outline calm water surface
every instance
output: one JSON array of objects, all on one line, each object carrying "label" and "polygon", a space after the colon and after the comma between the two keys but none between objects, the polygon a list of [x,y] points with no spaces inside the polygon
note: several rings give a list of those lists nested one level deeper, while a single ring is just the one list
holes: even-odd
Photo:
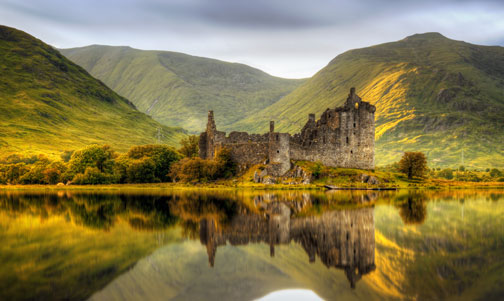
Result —
[{"label": "calm water surface", "polygon": [[224,300],[263,300],[430,299],[504,300],[504,190],[454,190],[448,191],[407,191],[372,193],[358,192],[263,192],[241,191],[223,192],[181,191],[102,193],[70,191],[48,192],[0,192],[0,300]]}]

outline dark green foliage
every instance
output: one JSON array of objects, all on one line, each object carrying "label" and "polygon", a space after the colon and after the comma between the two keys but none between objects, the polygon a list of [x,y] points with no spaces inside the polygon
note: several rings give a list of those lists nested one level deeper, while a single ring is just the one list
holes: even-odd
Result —
[{"label": "dark green foliage", "polygon": [[230,178],[236,174],[237,170],[237,165],[232,159],[230,150],[226,148],[223,148],[216,154],[215,159],[217,166],[216,175],[215,173],[215,178]]},{"label": "dark green foliage", "polygon": [[131,161],[127,169],[127,179],[129,183],[149,183],[160,182],[160,178],[156,177],[155,171],[156,169],[156,165],[153,159],[149,158],[143,158]]},{"label": "dark green foliage", "polygon": [[494,168],[490,170],[489,175],[494,178],[497,178],[502,176],[502,172],[499,170],[495,168]]},{"label": "dark green foliage", "polygon": [[[136,162],[132,163],[137,167],[133,168],[138,171],[138,168],[142,169],[141,166],[148,167],[152,162],[152,171],[154,177],[149,180],[145,179],[140,182],[166,182],[170,180],[170,178],[168,174],[172,163],[179,160],[182,156],[172,148],[165,145],[143,145],[141,146],[135,146],[131,148],[127,154],[128,158],[135,160],[144,160],[144,162]],[[138,182],[131,179],[130,182]],[[145,160],[150,160],[150,164]],[[135,179],[139,179],[136,176]]]},{"label": "dark green foliage", "polygon": [[84,173],[80,173],[76,174],[72,181],[72,183],[77,184],[89,184],[93,185],[98,184],[108,184],[112,182],[111,176],[102,172],[98,168],[94,167],[86,167]]},{"label": "dark green foliage", "polygon": [[412,177],[423,177],[427,169],[427,159],[425,155],[421,152],[405,152],[399,164],[399,171],[406,174],[410,180]]},{"label": "dark green foliage", "polygon": [[[87,184],[83,182],[96,181],[101,177],[95,175],[94,168],[104,175],[103,179],[109,177],[113,174],[114,159],[118,156],[108,145],[101,146],[97,145],[91,145],[82,150],[79,150],[74,152],[69,163],[69,173],[78,179],[78,181],[74,178],[73,182],[81,184]],[[89,177],[93,178],[88,181],[82,176],[89,169]],[[91,184],[99,184],[97,183],[88,183]]]},{"label": "dark green foliage", "polygon": [[448,168],[447,168],[438,172],[438,177],[444,178],[450,180],[454,177],[452,169]]},{"label": "dark green foliage", "polygon": [[186,157],[190,158],[197,157],[199,154],[199,136],[195,135],[191,135],[183,139],[179,142],[182,146],[178,151],[183,155]]}]

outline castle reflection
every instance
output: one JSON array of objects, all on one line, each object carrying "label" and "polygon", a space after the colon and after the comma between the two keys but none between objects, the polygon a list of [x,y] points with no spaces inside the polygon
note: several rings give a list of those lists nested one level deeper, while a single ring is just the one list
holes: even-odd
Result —
[{"label": "castle reflection", "polygon": [[232,246],[254,243],[267,243],[270,247],[270,255],[274,258],[276,245],[289,244],[293,241],[303,247],[307,254],[310,262],[315,262],[317,255],[325,266],[343,269],[351,287],[354,288],[356,283],[362,276],[375,270],[375,233],[373,208],[365,208],[346,210],[337,210],[327,211],[315,216],[301,217],[295,217],[295,213],[312,203],[304,199],[304,206],[294,202],[280,202],[276,201],[267,203],[258,202],[259,207],[264,206],[266,210],[261,214],[239,214],[233,217],[228,225],[220,225],[215,218],[203,218],[200,222],[199,232],[201,243],[206,246],[210,266],[214,266],[218,246],[225,245],[228,241]]}]

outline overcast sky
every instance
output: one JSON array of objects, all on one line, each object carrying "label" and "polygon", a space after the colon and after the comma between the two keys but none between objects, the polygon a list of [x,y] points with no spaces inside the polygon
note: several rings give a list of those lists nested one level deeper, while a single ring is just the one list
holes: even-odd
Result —
[{"label": "overcast sky", "polygon": [[412,34],[435,31],[453,39],[486,45],[504,45],[504,0],[306,0],[121,0],[114,1],[98,0],[0,0],[0,24],[21,29],[54,46],[62,48],[78,47],[92,44],[125,45],[141,49],[151,49],[175,51],[250,65],[277,76],[292,78],[309,77],[323,67],[335,56],[347,50],[401,39]]}]

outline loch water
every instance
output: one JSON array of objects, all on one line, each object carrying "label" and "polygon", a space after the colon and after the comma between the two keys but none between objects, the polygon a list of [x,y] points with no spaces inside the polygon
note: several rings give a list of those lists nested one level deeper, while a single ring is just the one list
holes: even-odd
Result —
[{"label": "loch water", "polygon": [[376,192],[356,191],[301,191],[195,190],[111,191],[50,190],[0,191],[0,300],[322,300],[459,299],[466,300],[504,300],[504,190],[405,190]]}]

